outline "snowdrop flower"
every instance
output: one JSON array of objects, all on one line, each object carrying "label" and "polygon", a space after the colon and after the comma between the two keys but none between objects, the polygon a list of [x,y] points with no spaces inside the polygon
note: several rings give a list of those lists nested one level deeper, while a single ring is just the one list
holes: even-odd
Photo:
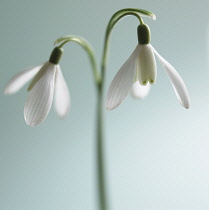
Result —
[{"label": "snowdrop flower", "polygon": [[69,109],[70,103],[70,96],[69,91],[63,76],[61,70],[60,66],[58,64],[63,52],[62,48],[57,47],[53,50],[48,62],[46,62],[42,65],[37,66],[26,70],[18,74],[11,79],[6,86],[4,90],[4,94],[9,95],[7,94],[12,94],[16,92],[24,86],[27,82],[33,78],[28,88],[29,92],[29,95],[24,108],[24,117],[27,124],[31,126],[35,126],[39,124],[44,121],[48,114],[50,110],[52,105],[53,99],[55,96],[55,107],[57,114],[61,117],[65,117]]},{"label": "snowdrop flower", "polygon": [[[142,98],[146,96],[149,93],[150,85],[155,83],[157,74],[156,67],[155,54],[164,68],[171,82],[177,97],[180,102],[184,107],[188,109],[190,104],[190,101],[187,89],[182,79],[178,73],[173,66],[169,63],[154,49],[150,43],[150,31],[148,26],[144,24],[138,25],[138,44],[133,52],[126,62],[122,66],[114,78],[110,86],[107,94],[106,103],[106,107],[109,111],[113,109],[120,105],[128,94],[130,90],[135,97]],[[145,86],[143,90],[141,86]]]}]

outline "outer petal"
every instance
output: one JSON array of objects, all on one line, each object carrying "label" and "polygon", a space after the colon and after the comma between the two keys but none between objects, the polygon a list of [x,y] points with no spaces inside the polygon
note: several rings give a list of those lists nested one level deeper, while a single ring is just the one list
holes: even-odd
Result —
[{"label": "outer petal", "polygon": [[30,83],[28,87],[28,91],[30,91],[39,79],[42,78],[42,77],[45,72],[47,68],[48,70],[48,67],[52,64],[49,62],[45,62],[44,64],[39,71],[35,76]]},{"label": "outer petal", "polygon": [[6,95],[15,93],[20,89],[31,79],[37,74],[40,69],[41,69],[42,65],[40,65],[26,70],[22,72],[21,72],[13,77],[7,84],[4,90],[4,94]]},{"label": "outer petal", "polygon": [[52,104],[54,93],[54,88],[56,69],[56,65],[52,64],[50,64],[43,75],[37,82],[29,93],[29,95],[25,105],[24,111],[24,115],[26,123],[31,126],[35,126],[39,124],[43,121],[44,121],[48,114],[50,110]]},{"label": "outer petal", "polygon": [[61,69],[59,65],[57,65],[57,69],[55,83],[55,108],[59,117],[63,117],[62,118],[66,116],[69,110],[70,106],[70,96],[68,88],[62,73]]},{"label": "outer petal", "polygon": [[136,81],[132,86],[131,90],[131,94],[134,98],[141,99],[145,98],[149,93],[151,88],[151,86],[148,82],[146,86],[143,85],[143,86],[138,82],[140,81]]},{"label": "outer petal", "polygon": [[158,58],[160,62],[165,69],[168,76],[173,86],[175,92],[178,99],[182,105],[183,106],[188,109],[190,105],[190,101],[188,92],[186,87],[182,79],[178,73],[173,66],[169,63],[150,45],[151,46],[153,51]]},{"label": "outer petal", "polygon": [[139,56],[141,50],[141,46],[137,45],[137,46],[129,58],[123,65],[118,72],[114,78],[110,86],[107,94],[106,103],[106,108],[109,110],[111,110],[115,108],[121,104],[127,95],[133,83],[136,76],[136,60],[137,56]]}]

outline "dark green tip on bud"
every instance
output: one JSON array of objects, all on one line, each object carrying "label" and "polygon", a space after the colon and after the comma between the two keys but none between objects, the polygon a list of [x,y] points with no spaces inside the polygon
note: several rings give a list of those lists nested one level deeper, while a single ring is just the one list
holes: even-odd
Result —
[{"label": "dark green tip on bud", "polygon": [[64,48],[56,47],[55,47],[52,52],[50,57],[49,62],[50,62],[56,65],[58,64],[62,56],[64,50],[62,49]]},{"label": "dark green tip on bud", "polygon": [[142,24],[140,25],[139,25],[137,29],[138,39],[138,43],[143,45],[144,44],[149,44],[150,42],[150,38],[151,40],[150,35],[150,30],[148,26],[149,25]]}]

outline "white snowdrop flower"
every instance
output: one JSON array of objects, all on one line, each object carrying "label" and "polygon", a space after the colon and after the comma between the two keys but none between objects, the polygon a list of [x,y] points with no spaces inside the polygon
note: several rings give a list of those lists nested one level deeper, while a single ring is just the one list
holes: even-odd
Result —
[{"label": "white snowdrop flower", "polygon": [[[150,84],[154,84],[156,80],[157,72],[155,54],[164,68],[171,82],[177,97],[180,102],[184,107],[188,109],[190,104],[190,101],[187,89],[182,79],[178,73],[173,66],[169,63],[154,49],[150,43],[150,31],[148,26],[144,24],[138,26],[138,41],[139,43],[131,55],[128,59],[122,66],[114,78],[109,88],[106,99],[106,109],[110,110],[114,109],[122,103],[129,92],[131,90],[133,96],[137,98],[144,98],[149,92],[150,88]],[[144,89],[140,87],[144,85]]]},{"label": "white snowdrop flower", "polygon": [[24,86],[27,82],[33,78],[28,88],[29,94],[24,109],[24,117],[27,124],[31,126],[35,126],[39,124],[44,121],[48,114],[52,106],[53,98],[55,98],[55,108],[57,113],[59,117],[65,117],[70,107],[70,96],[68,88],[63,76],[60,66],[58,64],[64,49],[56,47],[52,52],[49,60],[42,65],[37,66],[26,70],[18,74],[11,79],[6,86],[4,90],[4,95],[12,94],[16,92]]}]

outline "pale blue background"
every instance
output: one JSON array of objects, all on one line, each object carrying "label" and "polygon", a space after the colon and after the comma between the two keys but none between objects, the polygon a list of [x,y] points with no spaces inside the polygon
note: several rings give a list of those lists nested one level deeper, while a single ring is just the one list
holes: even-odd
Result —
[{"label": "pale blue background", "polygon": [[[110,112],[105,110],[106,118],[106,152],[108,180],[108,188],[111,210],[209,210],[209,62],[209,0],[196,1],[192,0],[154,0],[139,1],[135,0],[108,0],[104,1],[88,0],[75,1],[71,0],[34,1],[30,0],[2,0],[0,8],[1,45],[0,50],[0,88],[2,92],[6,83],[12,76],[26,67],[35,65],[47,60],[53,47],[53,41],[60,36],[68,34],[74,34],[83,36],[91,42],[97,53],[97,57],[100,61],[105,29],[108,21],[112,14],[121,8],[130,7],[135,7],[149,10],[156,14],[158,20],[143,19],[151,27],[152,37],[152,45],[170,62],[174,65],[184,79],[191,97],[191,108],[187,111],[178,103],[171,85],[164,71],[158,62],[158,78],[148,98],[142,101],[135,101],[129,96],[119,108]],[[86,55],[80,47],[74,44],[69,44],[65,49],[65,53],[61,63],[62,70],[70,89],[72,100],[72,110],[64,121],[58,119],[53,109],[44,123],[35,128],[28,127],[25,123],[23,117],[23,108],[27,96],[26,87],[15,95],[6,97],[0,94],[0,210],[88,210],[96,209],[95,148],[95,93],[90,66]],[[111,42],[111,49],[106,84],[106,91],[114,75],[136,46],[137,42],[136,29],[138,22],[135,18],[129,17],[116,26],[113,32]]]}]

